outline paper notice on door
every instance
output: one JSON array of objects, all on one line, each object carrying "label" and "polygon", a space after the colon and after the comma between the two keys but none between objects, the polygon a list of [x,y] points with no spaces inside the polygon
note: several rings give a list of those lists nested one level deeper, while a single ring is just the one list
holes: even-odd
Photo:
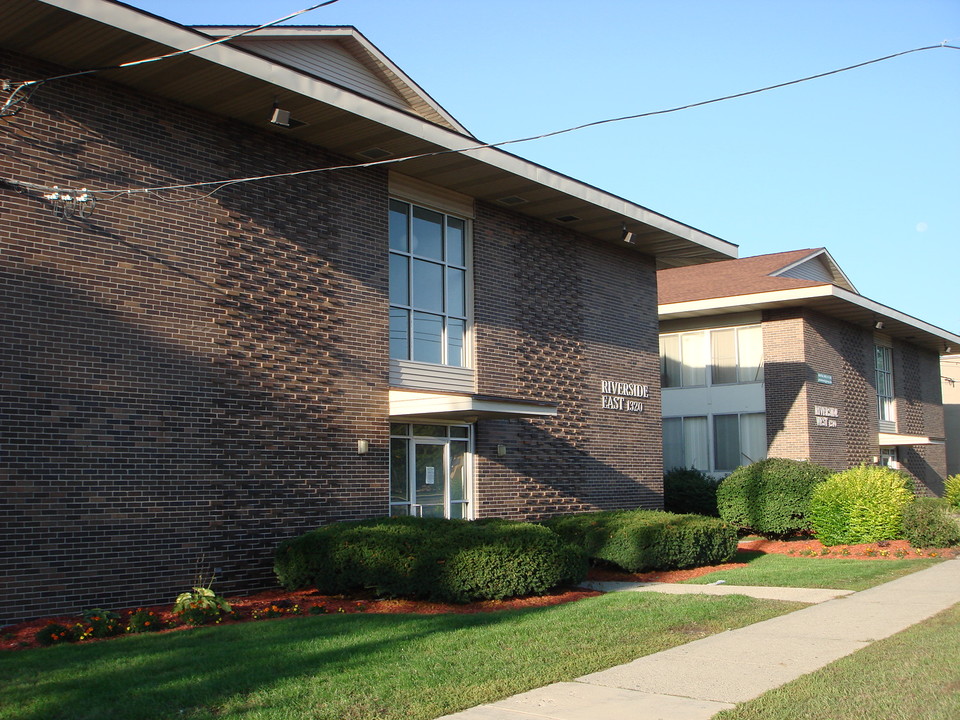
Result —
[{"label": "paper notice on door", "polygon": [[435,468],[431,466],[425,467],[425,484],[431,485],[435,483]]}]

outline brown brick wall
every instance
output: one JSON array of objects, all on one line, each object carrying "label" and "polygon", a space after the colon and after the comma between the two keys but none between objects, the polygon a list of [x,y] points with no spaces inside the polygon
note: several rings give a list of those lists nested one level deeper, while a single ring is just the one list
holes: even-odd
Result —
[{"label": "brown brick wall", "polygon": [[[652,260],[627,250],[599,245],[559,228],[518,218],[492,207],[480,205],[475,225],[475,276],[478,388],[481,393],[554,402],[560,407],[557,418],[480,421],[477,430],[477,514],[535,520],[555,513],[595,509],[662,505],[658,371],[655,271]],[[641,414],[601,409],[601,380],[647,383],[653,386]],[[496,444],[507,445],[507,456],[496,457]]]},{"label": "brown brick wall", "polygon": [[809,459],[810,451],[807,411],[808,369],[804,360],[804,325],[801,310],[785,310],[765,311],[763,315],[763,339],[766,417],[767,427],[768,457],[780,457],[796,459]]},{"label": "brown brick wall", "polygon": [[[0,270],[4,295],[0,311],[0,421],[4,464],[0,472],[3,512],[0,518],[0,621],[107,606],[168,602],[202,571],[219,568],[216,589],[227,594],[271,585],[271,552],[279,540],[330,521],[386,514],[388,473],[387,172],[368,169],[310,175],[158,197],[123,196],[102,202],[89,220],[59,220],[39,197],[0,186]],[[654,265],[648,258],[481,205],[475,225],[476,313],[480,392],[558,403],[560,415],[549,420],[481,421],[477,428],[477,514],[535,519],[562,510],[661,505],[660,412],[657,369]],[[1,124],[0,176],[60,186],[151,186],[284,172],[344,161],[287,136],[253,129],[127,90],[95,77],[43,85],[20,115]],[[642,415],[600,409],[600,381],[609,380],[652,384]],[[59,69],[0,53],[0,77],[42,77]],[[370,453],[357,456],[358,438],[370,440]],[[509,448],[503,459],[494,450],[500,442]]]}]

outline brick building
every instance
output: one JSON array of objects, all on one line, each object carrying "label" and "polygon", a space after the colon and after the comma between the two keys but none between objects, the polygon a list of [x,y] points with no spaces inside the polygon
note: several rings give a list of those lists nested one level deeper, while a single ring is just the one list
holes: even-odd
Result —
[{"label": "brick building", "polygon": [[[168,602],[202,572],[217,571],[216,589],[226,594],[271,584],[271,553],[279,540],[335,520],[408,513],[457,517],[541,518],[559,511],[661,505],[661,468],[655,272],[662,266],[729,259],[735,246],[493,147],[480,147],[472,135],[352,27],[283,27],[154,62],[110,70],[121,63],[189,49],[237,29],[185,27],[109,0],[5,0],[0,6],[0,77],[11,79],[0,121],[0,294],[0,389],[2,525],[0,622],[103,605]],[[223,185],[221,180],[272,177]],[[97,72],[50,80],[95,67]]]},{"label": "brick building", "polygon": [[751,257],[694,267],[665,269],[658,272],[665,467],[692,466],[719,474],[768,456],[806,460],[840,470],[865,462],[879,462],[904,468],[935,492],[941,492],[946,469],[944,419],[940,382],[940,356],[960,346],[960,337],[861,296],[825,249],[819,248]]}]

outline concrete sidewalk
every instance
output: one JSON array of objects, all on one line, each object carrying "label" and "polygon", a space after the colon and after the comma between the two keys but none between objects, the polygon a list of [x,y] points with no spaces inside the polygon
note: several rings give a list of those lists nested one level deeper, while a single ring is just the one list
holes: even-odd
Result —
[{"label": "concrete sidewalk", "polygon": [[[706,720],[716,713],[757,696],[926,619],[960,601],[960,557],[861,592],[835,597],[795,612],[745,627],[704,638],[569,682],[558,683],[440,718],[444,720],[619,720],[642,718],[646,720]],[[735,589],[721,585],[686,585],[713,593]],[[657,591],[656,583],[630,590]]]}]

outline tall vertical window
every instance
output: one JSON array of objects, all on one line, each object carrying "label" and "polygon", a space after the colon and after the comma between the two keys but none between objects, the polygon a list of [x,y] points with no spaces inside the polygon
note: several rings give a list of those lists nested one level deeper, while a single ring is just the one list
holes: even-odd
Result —
[{"label": "tall vertical window", "polygon": [[668,470],[674,468],[695,468],[703,470],[709,469],[709,449],[706,417],[687,417],[683,418],[668,418],[663,420],[663,444],[664,468]]},{"label": "tall vertical window", "polygon": [[893,403],[894,393],[893,388],[892,355],[890,347],[875,344],[875,361],[876,383],[878,399],[878,417],[881,422],[895,423],[895,417]]},{"label": "tall vertical window", "polygon": [[465,341],[467,325],[466,279],[467,269],[466,224],[465,220],[397,200],[391,200],[389,224],[390,244],[390,358],[462,367],[466,365]]},{"label": "tall vertical window", "polygon": [[729,384],[763,382],[764,378],[762,336],[761,325],[725,328],[661,335],[660,344],[662,387],[666,388]]},{"label": "tall vertical window", "polygon": [[743,413],[745,414],[714,415],[714,469],[718,471],[730,471],[742,465],[751,464],[766,457],[766,419],[764,413]]}]

